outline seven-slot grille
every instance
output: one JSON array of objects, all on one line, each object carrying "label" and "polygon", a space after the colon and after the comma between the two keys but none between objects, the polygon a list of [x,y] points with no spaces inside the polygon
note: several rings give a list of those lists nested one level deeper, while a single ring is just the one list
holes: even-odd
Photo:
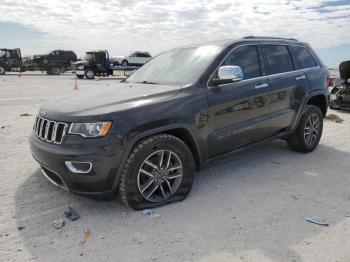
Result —
[{"label": "seven-slot grille", "polygon": [[37,116],[35,122],[33,130],[34,130],[36,137],[37,137],[42,140],[53,143],[60,144],[62,141],[66,133],[68,125],[67,123],[53,121]]}]

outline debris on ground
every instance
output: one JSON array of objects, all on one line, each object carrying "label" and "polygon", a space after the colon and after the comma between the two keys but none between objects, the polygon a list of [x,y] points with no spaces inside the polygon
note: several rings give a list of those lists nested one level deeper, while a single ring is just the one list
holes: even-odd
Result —
[{"label": "debris on ground", "polygon": [[144,209],[143,211],[143,215],[151,215],[149,216],[153,219],[160,217],[160,214],[155,213],[153,209]]},{"label": "debris on ground", "polygon": [[152,213],[151,216],[152,220],[153,219],[160,217],[160,214],[154,213]]},{"label": "debris on ground", "polygon": [[143,211],[143,215],[149,215],[153,213],[153,210],[151,209],[144,209]]},{"label": "debris on ground", "polygon": [[328,221],[318,216],[307,216],[309,217],[305,217],[305,219],[306,221],[320,225],[327,226],[329,225]]},{"label": "debris on ground", "polygon": [[25,117],[32,116],[32,114],[24,113],[25,114],[20,114],[20,117]]},{"label": "debris on ground", "polygon": [[326,116],[325,119],[325,120],[329,120],[336,123],[341,123],[345,120],[341,118],[337,115],[335,114],[330,114]]},{"label": "debris on ground", "polygon": [[11,126],[9,125],[4,125],[6,126],[1,126],[1,129],[4,129]]},{"label": "debris on ground", "polygon": [[19,226],[16,228],[20,231],[21,231],[26,228],[25,227],[25,226]]},{"label": "debris on ground", "polygon": [[66,217],[67,218],[71,220],[72,221],[74,221],[80,218],[80,216],[73,208],[69,206],[68,209],[69,210],[64,212],[64,213]]},{"label": "debris on ground", "polygon": [[80,241],[79,246],[83,246],[86,242],[89,237],[90,233],[88,229],[85,229],[83,233],[83,239]]},{"label": "debris on ground", "polygon": [[295,200],[299,200],[299,197],[295,196],[296,195],[291,195],[291,197]]},{"label": "debris on ground", "polygon": [[126,218],[127,217],[127,213],[126,212],[122,212],[121,216],[122,218]]},{"label": "debris on ground", "polygon": [[52,226],[56,229],[60,229],[65,226],[65,220],[61,219],[59,220],[55,220],[52,224]]}]

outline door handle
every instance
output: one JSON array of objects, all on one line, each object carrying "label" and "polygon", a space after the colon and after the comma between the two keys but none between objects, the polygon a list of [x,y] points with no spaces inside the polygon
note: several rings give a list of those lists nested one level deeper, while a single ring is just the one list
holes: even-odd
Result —
[{"label": "door handle", "polygon": [[296,80],[301,80],[306,79],[306,76],[304,75],[300,76],[298,76],[297,75]]},{"label": "door handle", "polygon": [[262,84],[260,84],[255,86],[255,89],[267,88],[269,85],[266,83]]}]

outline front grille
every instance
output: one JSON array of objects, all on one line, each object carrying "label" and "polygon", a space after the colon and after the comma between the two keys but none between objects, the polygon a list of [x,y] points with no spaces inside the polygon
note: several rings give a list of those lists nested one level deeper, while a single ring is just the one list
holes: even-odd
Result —
[{"label": "front grille", "polygon": [[67,130],[68,124],[66,123],[61,122],[53,121],[37,116],[35,122],[33,130],[37,138],[47,142],[59,144],[62,143],[62,142]]}]

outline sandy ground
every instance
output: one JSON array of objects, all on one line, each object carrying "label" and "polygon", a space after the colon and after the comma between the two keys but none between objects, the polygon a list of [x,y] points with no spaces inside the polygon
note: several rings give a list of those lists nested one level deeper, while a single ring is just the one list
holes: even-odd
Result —
[{"label": "sandy ground", "polygon": [[[41,104],[47,99],[75,92],[83,92],[87,88],[101,88],[116,84],[116,79],[102,79],[98,81],[78,80],[79,90],[74,90],[74,77],[70,74],[59,76],[37,75],[8,75],[0,77],[0,222],[0,261],[201,261],[218,261],[222,262],[243,261],[350,261],[350,167],[350,113],[331,111],[345,120],[342,124],[325,121],[324,134],[316,151],[310,154],[303,154],[290,151],[284,142],[278,141],[259,146],[238,154],[227,156],[210,164],[206,169],[197,174],[192,192],[185,201],[156,209],[160,217],[154,218],[123,207],[116,201],[96,201],[68,193],[50,184],[42,175],[30,154],[28,140],[35,116]],[[66,225],[60,229],[53,228],[52,223],[58,219],[64,219],[64,211],[71,205],[82,217],[73,222],[66,219]],[[317,215],[327,219],[331,225],[324,227],[306,222],[304,216]],[[83,246],[78,246],[85,229],[90,230],[90,236]],[[19,116],[27,113],[31,116]]]}]

